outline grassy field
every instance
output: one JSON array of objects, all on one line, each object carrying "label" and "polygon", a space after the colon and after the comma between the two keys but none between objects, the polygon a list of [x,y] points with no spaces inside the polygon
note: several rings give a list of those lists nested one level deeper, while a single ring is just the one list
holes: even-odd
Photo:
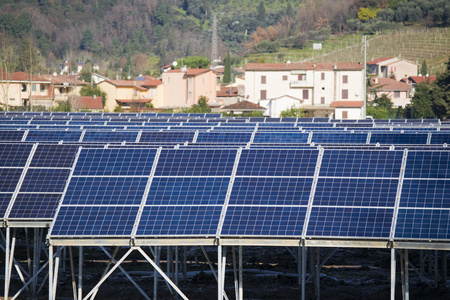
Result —
[{"label": "grassy field", "polygon": [[[429,74],[433,75],[444,70],[444,66],[450,56],[450,30],[447,28],[416,28],[412,27],[400,30],[388,31],[375,35],[368,36],[367,61],[383,57],[400,57],[414,61],[420,67],[423,61],[426,60]],[[303,49],[291,49],[283,48],[277,53],[253,54],[246,60],[249,62],[284,62],[289,60],[293,62],[361,62],[364,60],[362,48],[362,34],[354,34],[352,35],[332,36],[325,42],[323,42],[322,50],[312,50],[312,43]]]}]

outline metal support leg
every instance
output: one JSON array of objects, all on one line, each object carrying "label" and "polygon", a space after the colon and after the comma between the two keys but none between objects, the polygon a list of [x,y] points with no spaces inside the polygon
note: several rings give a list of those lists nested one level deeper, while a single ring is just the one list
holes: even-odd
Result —
[{"label": "metal support leg", "polygon": [[222,272],[222,267],[223,269],[222,262],[222,246],[220,245],[218,245],[218,300],[223,300],[223,286],[222,281],[223,283]]},{"label": "metal support leg", "polygon": [[409,300],[409,254],[407,249],[405,249],[404,252],[404,256],[405,264],[404,262],[405,268],[404,274],[405,278],[405,300]]},{"label": "metal support leg", "polygon": [[395,253],[395,249],[393,248],[391,248],[391,300],[394,300],[395,298],[395,285],[396,277],[395,279],[396,273],[396,266]]},{"label": "metal support leg", "polygon": [[315,272],[316,278],[315,285],[316,295],[318,300],[320,300],[320,248],[316,248],[316,258],[315,263],[316,261]]},{"label": "metal support leg", "polygon": [[301,256],[302,264],[301,262],[302,267],[301,274],[302,278],[301,279],[301,288],[302,300],[305,300],[306,298],[306,278],[307,252],[307,248],[304,246],[302,246],[301,249],[302,254]]},{"label": "metal support leg", "polygon": [[10,280],[9,267],[10,261],[9,263],[10,247],[10,229],[8,226],[6,229],[5,248],[5,273],[4,292],[4,299],[8,299],[8,295]]},{"label": "metal support leg", "polygon": [[177,246],[175,246],[175,254],[174,271],[174,280],[176,285],[178,286],[179,282],[179,247]]},{"label": "metal support leg", "polygon": [[438,255],[438,250],[435,250],[434,253],[434,276],[435,288],[439,287],[438,286],[439,279],[439,275],[438,260],[439,262]]},{"label": "metal support leg", "polygon": [[50,245],[49,248],[49,278],[48,282],[49,286],[49,290],[48,294],[49,296],[49,300],[53,300],[55,299],[53,293],[53,246]]},{"label": "metal support leg", "polygon": [[69,256],[70,262],[71,276],[72,284],[73,294],[74,300],[77,300],[77,291],[75,277],[74,265],[73,256],[72,247],[69,247]]},{"label": "metal support leg", "polygon": [[238,280],[237,272],[236,259],[235,246],[232,246],[232,254],[233,272],[234,278],[235,294],[235,298],[238,299],[239,299],[239,295]]},{"label": "metal support leg", "polygon": [[84,299],[83,298],[83,294],[82,290],[83,286],[82,284],[83,266],[83,260],[84,262],[83,253],[83,246],[80,246],[79,249],[79,263],[78,282],[78,300]]},{"label": "metal support leg", "polygon": [[444,287],[448,288],[448,282],[447,284],[448,278],[448,274],[447,265],[448,267],[447,260],[447,251],[445,250],[443,251],[442,252],[442,265],[443,273]]},{"label": "metal support leg", "polygon": [[238,298],[239,300],[243,300],[243,259],[242,246],[239,246],[239,298]]}]

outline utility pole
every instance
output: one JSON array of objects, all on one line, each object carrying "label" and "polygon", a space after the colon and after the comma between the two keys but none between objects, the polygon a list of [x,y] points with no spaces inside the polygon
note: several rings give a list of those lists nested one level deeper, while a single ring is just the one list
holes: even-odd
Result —
[{"label": "utility pole", "polygon": [[213,16],[212,35],[212,43],[211,62],[212,66],[216,66],[216,62],[218,61],[218,39],[219,41],[217,30],[218,25],[217,24],[217,14],[214,14]]},{"label": "utility pole", "polygon": [[367,37],[368,36],[364,35],[362,40],[363,42],[364,59],[363,72],[362,92],[363,105],[362,114],[362,118],[363,120],[366,119],[366,105],[367,91],[366,93],[367,80],[366,75],[367,77],[367,61],[366,63],[367,57]]}]

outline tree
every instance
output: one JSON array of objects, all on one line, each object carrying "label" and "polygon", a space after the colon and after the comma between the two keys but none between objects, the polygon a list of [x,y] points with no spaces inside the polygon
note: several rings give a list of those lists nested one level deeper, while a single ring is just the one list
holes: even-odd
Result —
[{"label": "tree", "polygon": [[40,72],[41,70],[42,59],[41,54],[37,48],[33,44],[30,39],[24,39],[19,47],[18,60],[17,71],[27,72],[31,74]]},{"label": "tree", "polygon": [[266,20],[266,9],[264,3],[264,1],[261,1],[258,7],[258,19],[259,21],[264,23]]},{"label": "tree", "polygon": [[178,65],[176,65],[180,68],[183,65],[187,66],[189,68],[208,68],[211,62],[208,58],[200,56],[189,56],[191,57],[186,57],[183,59],[181,59],[177,60]]},{"label": "tree", "polygon": [[227,54],[225,58],[224,74],[223,81],[224,85],[226,83],[230,83],[232,82],[231,73],[231,61],[230,54],[228,51]]},{"label": "tree", "polygon": [[431,83],[431,92],[432,108],[435,115],[442,120],[447,119],[450,114],[450,56],[447,63],[446,70],[442,73],[438,74],[436,78],[436,82]]},{"label": "tree", "polygon": [[434,113],[432,108],[431,89],[430,83],[422,82],[415,85],[415,92],[413,97],[411,101],[412,103],[412,113],[414,118],[434,117]]},{"label": "tree", "polygon": [[426,76],[428,73],[427,65],[426,60],[427,59],[424,59],[421,66],[420,73],[424,76]]},{"label": "tree", "polygon": [[207,103],[208,103],[208,98],[204,96],[200,96],[198,100],[198,103],[191,106],[191,107],[189,110],[190,113],[207,113],[211,112],[211,109]]},{"label": "tree", "polygon": [[10,38],[5,37],[3,41],[4,45],[0,50],[0,83],[1,93],[0,104],[3,104],[6,108],[6,110],[9,110],[9,91],[12,77],[15,70],[17,66],[16,55],[14,47],[12,46],[12,42]]},{"label": "tree", "polygon": [[373,8],[371,8],[361,7],[358,12],[357,14],[359,19],[363,21],[366,21],[370,19],[376,18],[378,10],[379,9]]},{"label": "tree", "polygon": [[294,105],[289,109],[285,110],[280,113],[280,117],[286,118],[287,117],[302,117],[304,116],[304,112],[302,108],[297,107]]},{"label": "tree", "polygon": [[83,34],[83,36],[80,43],[80,48],[83,50],[91,51],[94,47],[94,41],[93,34],[90,29],[86,29]]}]

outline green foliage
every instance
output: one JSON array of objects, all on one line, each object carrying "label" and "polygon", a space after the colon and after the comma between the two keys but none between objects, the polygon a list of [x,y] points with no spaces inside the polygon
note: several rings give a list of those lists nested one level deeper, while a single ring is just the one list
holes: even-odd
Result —
[{"label": "green foliage", "polygon": [[254,111],[252,112],[247,112],[240,114],[232,113],[222,112],[222,116],[225,117],[246,117],[244,118],[253,117],[264,117],[264,115],[262,111]]},{"label": "green foliage", "polygon": [[266,21],[266,10],[265,6],[264,1],[261,1],[258,7],[258,19],[259,21],[264,22]]},{"label": "green foliage", "polygon": [[434,113],[432,107],[431,92],[431,88],[429,84],[423,82],[415,85],[415,92],[411,102],[412,104],[412,111],[414,118],[434,117]]},{"label": "green foliage", "polygon": [[230,83],[232,82],[231,73],[231,61],[230,54],[228,51],[227,54],[225,58],[224,74],[223,81],[224,85],[226,83]]},{"label": "green foliage", "polygon": [[32,25],[31,18],[29,13],[23,13],[16,17],[8,13],[0,15],[0,30],[3,30],[14,37],[19,38],[23,37],[31,31]]},{"label": "green foliage", "polygon": [[24,39],[19,47],[18,60],[17,71],[20,71],[35,74],[39,73],[41,71],[41,67],[42,59],[40,51],[34,46],[30,39]]},{"label": "green foliage", "polygon": [[377,13],[378,9],[369,7],[368,8],[364,7],[361,7],[358,12],[357,15],[360,20],[365,21],[375,18],[377,15]]},{"label": "green foliage", "polygon": [[297,107],[293,105],[290,109],[285,110],[280,113],[280,117],[284,117],[282,118],[289,117],[303,117],[304,115],[304,110],[301,108]]},{"label": "green foliage", "polygon": [[260,43],[254,46],[254,49],[256,53],[275,53],[279,51],[280,47],[281,47],[280,42],[276,41],[271,42],[267,40],[265,40]]},{"label": "green foliage", "polygon": [[381,97],[376,97],[373,101],[369,101],[367,104],[366,110],[366,114],[371,116],[375,119],[388,119],[393,118],[395,117],[395,113],[392,108],[393,104],[391,100],[384,93]]},{"label": "green foliage", "polygon": [[187,66],[189,68],[208,68],[211,62],[208,58],[200,56],[192,56],[177,60],[177,68],[179,68],[183,65]]},{"label": "green foliage", "polygon": [[59,112],[68,112],[72,111],[72,107],[70,103],[68,102],[61,102],[60,104],[52,109],[52,111]]},{"label": "green foliage", "polygon": [[107,98],[107,97],[106,93],[96,86],[86,85],[81,88],[80,93],[81,96],[97,96],[102,97],[102,102],[103,106],[105,106]]},{"label": "green foliage", "polygon": [[428,74],[428,70],[427,66],[426,59],[424,59],[421,65],[420,72],[423,76],[426,76]]},{"label": "green foliage", "polygon": [[450,56],[447,62],[446,70],[442,73],[438,74],[436,78],[436,82],[431,83],[431,99],[433,103],[432,106],[435,115],[442,120],[447,119],[450,115]]},{"label": "green foliage", "polygon": [[309,37],[311,40],[322,41],[327,40],[331,34],[331,28],[329,27],[324,27],[319,30],[315,30],[309,31]]},{"label": "green foliage", "polygon": [[120,113],[118,112],[123,112],[123,110],[121,106],[117,106],[114,108],[114,112]]},{"label": "green foliage", "polygon": [[208,98],[204,96],[200,96],[198,100],[198,103],[191,106],[191,107],[189,110],[190,113],[207,113],[211,112],[211,108],[208,105]]}]

